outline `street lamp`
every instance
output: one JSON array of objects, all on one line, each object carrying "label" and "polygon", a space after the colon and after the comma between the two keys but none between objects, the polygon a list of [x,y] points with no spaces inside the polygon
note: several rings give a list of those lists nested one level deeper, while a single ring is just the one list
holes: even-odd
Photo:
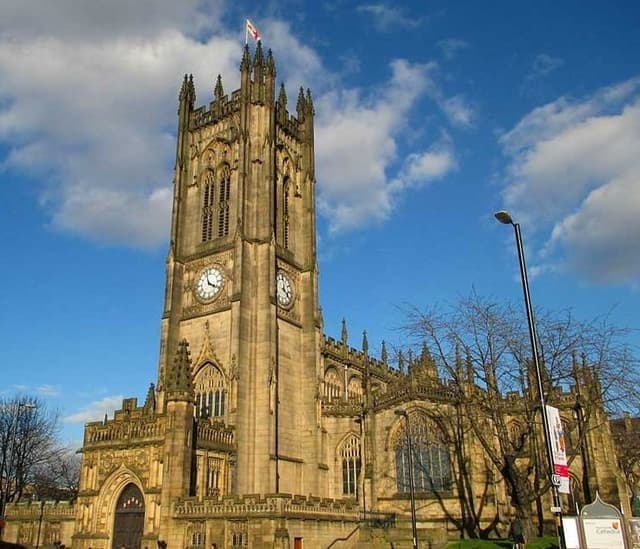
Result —
[{"label": "street lamp", "polygon": [[526,313],[528,325],[531,348],[535,371],[543,424],[543,432],[552,491],[553,503],[552,511],[556,519],[556,528],[560,549],[566,549],[562,520],[561,502],[558,487],[554,480],[554,466],[552,444],[549,433],[549,421],[547,412],[540,364],[538,355],[537,340],[533,315],[523,246],[519,222],[515,223],[509,213],[503,209],[493,214],[500,223],[513,226],[515,234]]},{"label": "street lamp", "polygon": [[410,434],[410,427],[409,416],[405,410],[398,409],[393,412],[398,416],[404,417],[405,421],[407,447],[409,458],[409,473],[410,495],[411,513],[412,531],[413,549],[418,549],[417,529],[416,518],[415,493],[413,458],[412,442]]},{"label": "street lamp", "polygon": [[[16,440],[18,432],[20,411],[23,408],[31,410],[36,408],[36,404],[25,402],[19,402],[13,406],[15,409],[15,414],[8,430],[7,451],[3,457],[4,470],[0,472],[0,476],[5,480],[6,484],[5,488],[3,489],[0,510],[1,515],[3,520],[6,521],[6,506],[8,502],[8,495],[11,483],[9,456],[11,457],[11,462],[15,461],[15,452]],[[0,540],[1,536],[3,528],[0,528]]]}]

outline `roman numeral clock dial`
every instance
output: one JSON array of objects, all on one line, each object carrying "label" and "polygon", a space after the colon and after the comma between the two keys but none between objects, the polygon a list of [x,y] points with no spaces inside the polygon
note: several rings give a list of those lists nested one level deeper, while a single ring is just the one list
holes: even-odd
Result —
[{"label": "roman numeral clock dial", "polygon": [[293,304],[294,294],[292,281],[284,271],[278,270],[276,277],[276,296],[278,305],[284,308],[289,308]]},{"label": "roman numeral clock dial", "polygon": [[207,267],[199,276],[195,291],[196,295],[201,302],[209,302],[216,298],[221,291],[224,284],[224,277],[220,269],[216,267]]}]

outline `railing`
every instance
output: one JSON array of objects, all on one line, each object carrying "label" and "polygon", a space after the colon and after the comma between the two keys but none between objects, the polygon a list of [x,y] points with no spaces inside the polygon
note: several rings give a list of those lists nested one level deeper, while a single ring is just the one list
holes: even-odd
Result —
[{"label": "railing", "polygon": [[358,525],[346,536],[334,539],[327,547],[326,549],[331,549],[336,543],[348,541],[356,532],[360,529],[361,525]]},{"label": "railing", "polygon": [[362,512],[360,515],[361,522],[372,528],[381,528],[385,529],[394,528],[396,524],[396,514],[373,512]]}]

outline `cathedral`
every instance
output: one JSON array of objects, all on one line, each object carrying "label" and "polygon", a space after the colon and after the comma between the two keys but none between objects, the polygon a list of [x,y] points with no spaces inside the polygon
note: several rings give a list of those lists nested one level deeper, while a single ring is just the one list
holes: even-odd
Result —
[{"label": "cathedral", "polygon": [[[301,89],[292,110],[283,86],[276,88],[276,61],[259,43],[252,55],[246,46],[240,64],[240,88],[226,94],[219,76],[209,103],[197,107],[193,78],[185,77],[179,93],[172,213],[157,378],[142,403],[128,397],[114,416],[85,426],[79,494],[75,503],[12,504],[4,539],[38,547],[60,541],[74,549],[171,549],[376,547],[409,546],[413,499],[421,545],[461,537],[459,520],[463,512],[450,442],[429,415],[430,408],[455,411],[455,394],[439,373],[428,351],[409,359],[407,370],[392,365],[383,345],[379,359],[370,355],[365,333],[358,349],[350,346],[345,324],[338,339],[325,336],[319,303],[316,231],[316,173],[314,159],[314,107],[311,93]],[[588,440],[589,472],[580,453],[571,469],[579,493],[585,482],[616,503],[625,498],[606,419]],[[500,475],[487,466],[481,450],[469,435],[466,453],[471,482],[483,511],[480,524],[503,534],[513,511]],[[419,469],[411,462],[411,441],[423,459]],[[574,388],[557,397],[570,411]]]}]

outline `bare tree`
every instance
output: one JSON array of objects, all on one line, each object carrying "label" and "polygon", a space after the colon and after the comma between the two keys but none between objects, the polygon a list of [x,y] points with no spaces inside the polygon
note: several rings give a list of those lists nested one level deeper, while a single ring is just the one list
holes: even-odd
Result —
[{"label": "bare tree", "polygon": [[[458,405],[465,426],[472,431],[474,439],[482,448],[487,459],[503,479],[516,514],[530,534],[533,530],[534,503],[538,517],[538,530],[542,531],[542,513],[539,497],[550,489],[540,434],[539,400],[531,366],[531,352],[524,315],[519,307],[490,301],[473,293],[470,297],[461,299],[448,309],[408,310],[405,330],[415,341],[416,345],[427,344],[444,381],[454,387],[459,397]],[[611,325],[606,318],[587,323],[577,321],[568,311],[553,314],[538,312],[536,321],[547,402],[553,405],[555,396],[575,382],[577,374],[590,380],[590,390],[576,395],[576,403],[580,398],[588,400],[590,406],[582,406],[586,413],[599,410],[614,412],[639,402],[640,378],[636,360],[624,337],[628,332]],[[608,418],[602,412],[598,417],[601,422]]]},{"label": "bare tree", "polygon": [[34,475],[36,471],[50,461],[57,448],[57,435],[58,413],[48,410],[45,403],[33,396],[21,395],[6,399],[0,399],[0,510],[3,514],[7,503],[19,501],[26,491],[33,487]]},{"label": "bare tree", "polygon": [[33,477],[33,488],[39,499],[62,500],[72,501],[76,499],[79,487],[79,482],[81,459],[79,455],[74,449],[67,447],[61,447],[52,451],[47,462],[35,467]]}]

